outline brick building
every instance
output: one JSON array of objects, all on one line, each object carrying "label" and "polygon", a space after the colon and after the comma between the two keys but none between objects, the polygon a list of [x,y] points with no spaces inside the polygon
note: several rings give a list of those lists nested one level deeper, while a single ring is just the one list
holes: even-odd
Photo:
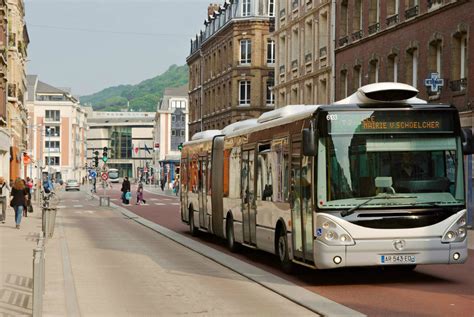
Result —
[{"label": "brick building", "polygon": [[191,50],[187,60],[189,68],[189,136],[202,130],[215,129],[221,129],[228,124],[245,119],[259,116],[262,112],[273,109],[274,103],[272,88],[274,84],[273,76],[273,69],[275,57],[275,45],[270,35],[275,7],[274,1],[262,0],[236,0],[225,1],[223,5],[213,4],[208,7],[208,14],[204,23],[205,27],[191,42]]},{"label": "brick building", "polygon": [[274,36],[276,43],[277,52],[275,97],[277,102],[277,107],[282,107],[289,104],[326,104],[333,101],[333,74],[334,48],[333,41],[331,41],[333,30],[331,1],[291,0],[278,0],[277,5],[276,29]]},{"label": "brick building", "polygon": [[[405,0],[376,1],[378,0],[337,1],[336,17],[338,21],[336,31],[336,99],[341,99],[355,91],[358,87],[370,83],[386,81],[402,82],[415,86],[420,92],[419,97],[434,102],[454,104],[460,110],[463,126],[473,126],[472,112],[474,100],[474,67],[469,67],[469,61],[474,55],[474,42],[470,40],[474,18],[474,1],[433,0],[427,1]],[[432,91],[424,84],[432,73],[438,73],[444,84],[439,92]]]}]

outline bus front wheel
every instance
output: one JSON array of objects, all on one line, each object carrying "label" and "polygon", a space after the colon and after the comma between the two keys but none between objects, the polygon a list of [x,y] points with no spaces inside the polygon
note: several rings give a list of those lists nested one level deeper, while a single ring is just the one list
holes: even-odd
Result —
[{"label": "bus front wheel", "polygon": [[199,231],[199,229],[195,226],[194,219],[194,213],[192,208],[190,208],[189,211],[189,224],[190,232],[192,236],[197,236]]},{"label": "bus front wheel", "polygon": [[240,245],[236,242],[235,241],[234,230],[233,225],[233,221],[232,217],[228,217],[226,223],[226,238],[227,246],[230,251],[235,253],[239,251],[239,247]]},{"label": "bus front wheel", "polygon": [[289,274],[292,273],[294,265],[292,261],[290,260],[289,255],[288,242],[285,229],[284,231],[283,229],[280,233],[278,240],[278,254],[280,261],[281,267],[284,272]]}]

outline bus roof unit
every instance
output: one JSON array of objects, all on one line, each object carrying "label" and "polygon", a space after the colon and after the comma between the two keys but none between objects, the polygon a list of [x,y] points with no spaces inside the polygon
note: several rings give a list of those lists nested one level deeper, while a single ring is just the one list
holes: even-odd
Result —
[{"label": "bus roof unit", "polygon": [[383,103],[409,104],[426,104],[426,101],[416,97],[419,91],[415,88],[409,85],[401,83],[384,82],[366,85],[361,87],[354,93],[350,96],[335,103],[336,104],[369,104],[385,102]]},{"label": "bus roof unit", "polygon": [[263,113],[257,120],[258,123],[263,123],[274,120],[284,118],[301,115],[306,115],[313,112],[317,110],[317,106],[313,105],[290,105],[284,107]]},{"label": "bus roof unit", "polygon": [[249,119],[241,121],[236,122],[229,125],[223,128],[221,132],[222,132],[222,134],[226,135],[239,130],[255,126],[258,124],[257,119],[252,118],[254,119]]},{"label": "bus roof unit", "polygon": [[204,131],[198,132],[193,135],[191,139],[193,141],[208,139],[210,139],[216,135],[217,135],[221,134],[221,130],[206,130]]}]

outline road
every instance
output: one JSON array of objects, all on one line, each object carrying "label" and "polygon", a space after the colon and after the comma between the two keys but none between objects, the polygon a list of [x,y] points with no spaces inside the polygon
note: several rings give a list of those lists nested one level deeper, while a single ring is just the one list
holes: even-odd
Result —
[{"label": "road", "polygon": [[[377,269],[342,269],[330,271],[318,271],[301,267],[295,275],[286,275],[280,271],[277,258],[261,251],[245,250],[238,254],[233,254],[227,251],[223,240],[206,234],[202,234],[197,238],[193,238],[205,244],[256,266],[277,275],[318,294],[355,310],[371,316],[445,316],[449,315],[466,316],[474,316],[474,251],[469,249],[469,261],[463,265],[435,265],[419,266],[414,272],[401,272]],[[123,206],[127,209],[145,218],[191,238],[187,225],[181,222],[179,212],[179,202],[177,198],[173,197],[158,195],[146,191],[145,196],[148,205],[138,205]],[[117,187],[111,193],[113,202],[119,204],[120,193]]]},{"label": "road", "polygon": [[[248,316],[258,313],[265,316],[280,315],[314,316],[314,313],[214,262],[129,219],[111,208],[98,207],[98,199],[90,200],[86,192],[61,192],[61,201],[58,206],[59,210],[55,235],[60,236],[61,255],[55,255],[52,251],[48,253],[47,279],[49,284],[64,279],[64,290],[59,282],[58,287],[47,289],[44,315],[57,315],[61,292],[67,293],[64,315],[73,316],[139,316],[206,315],[221,316],[231,315]],[[59,262],[63,263],[63,267],[50,267]],[[49,243],[48,250],[56,250],[53,245]]]}]

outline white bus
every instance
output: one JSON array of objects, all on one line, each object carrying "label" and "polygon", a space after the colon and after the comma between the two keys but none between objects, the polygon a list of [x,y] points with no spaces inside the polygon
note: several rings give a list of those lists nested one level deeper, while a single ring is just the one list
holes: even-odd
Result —
[{"label": "white bus", "polygon": [[119,183],[119,170],[114,168],[109,168],[108,170],[108,174],[109,180],[111,183]]},{"label": "white bus", "polygon": [[396,265],[410,270],[419,264],[462,264],[467,260],[466,213],[463,154],[473,153],[472,131],[461,129],[458,112],[454,106],[427,103],[417,98],[418,90],[405,84],[379,83],[362,87],[350,97],[329,106],[289,106],[264,113],[257,119],[234,123],[219,131],[200,132],[183,146],[181,162],[181,219],[189,225],[192,234],[205,231],[226,239],[229,249],[234,251],[241,246],[260,249],[277,255],[284,271],[290,272],[295,263],[320,269],[354,266]]}]

